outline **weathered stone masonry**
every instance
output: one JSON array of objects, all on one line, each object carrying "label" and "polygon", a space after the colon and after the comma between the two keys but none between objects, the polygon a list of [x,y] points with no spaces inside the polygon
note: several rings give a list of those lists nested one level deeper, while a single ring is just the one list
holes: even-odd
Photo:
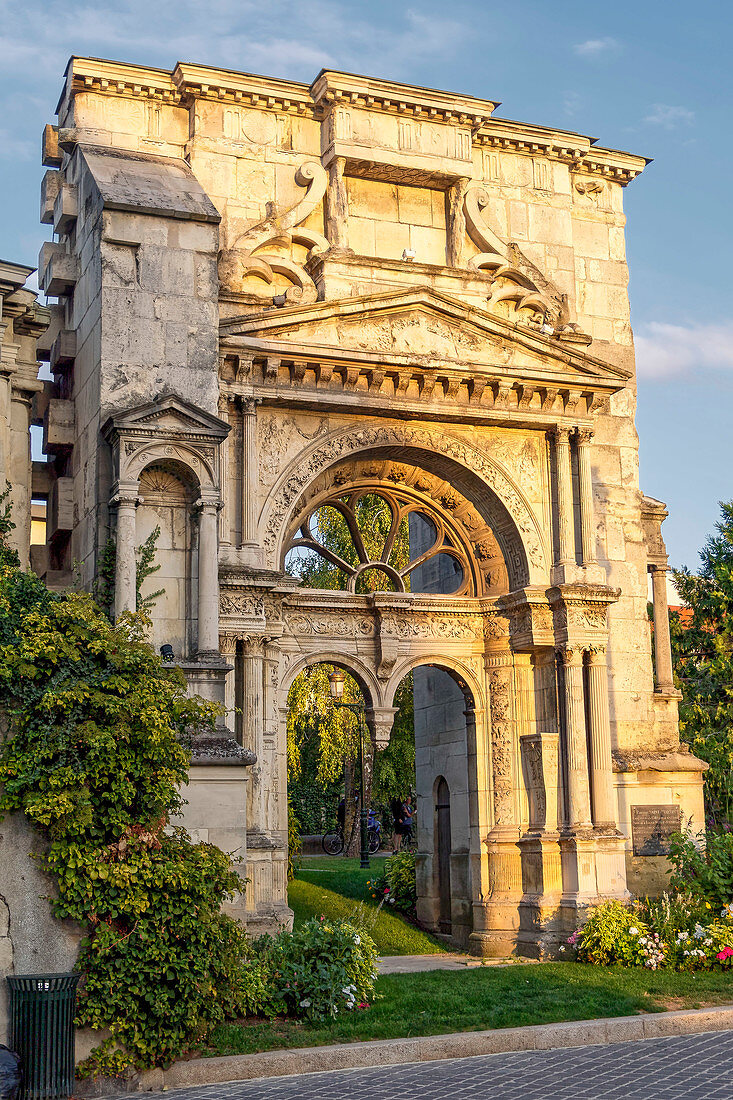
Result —
[{"label": "weathered stone masonry", "polygon": [[[287,921],[285,708],[288,687],[299,670],[320,659],[340,663],[361,681],[374,742],[386,744],[394,715],[394,690],[408,670],[427,665],[449,672],[455,683],[441,741],[434,675],[424,680],[420,757],[420,913],[428,924],[445,927],[478,954],[555,945],[589,901],[659,885],[664,857],[632,854],[632,807],[672,806],[701,822],[701,765],[679,746],[662,582],[667,562],[660,527],[665,507],[640,493],[634,420],[635,388],[624,244],[623,190],[644,169],[644,158],[599,147],[582,135],[494,118],[495,102],[325,70],[308,85],[179,63],[172,72],[75,57],[69,65],[55,125],[45,132],[42,218],[56,233],[40,254],[40,285],[55,299],[48,355],[55,380],[46,411],[51,492],[61,501],[49,524],[49,575],[80,561],[84,584],[91,585],[104,543],[116,537],[116,611],[134,602],[134,549],[157,524],[165,594],[154,610],[154,643],[172,645],[193,689],[227,702],[232,732],[202,746],[194,761],[186,822],[195,834],[246,856],[247,893],[237,910],[253,929]],[[283,569],[287,550],[308,543],[308,518],[322,504],[380,491],[397,512],[421,509],[444,537],[463,582],[453,595],[402,590],[359,594],[356,572],[344,593],[302,589]],[[450,907],[441,898],[432,799],[451,787]],[[652,668],[646,572],[653,572],[658,666]],[[74,425],[70,442],[52,434],[61,423]]]}]

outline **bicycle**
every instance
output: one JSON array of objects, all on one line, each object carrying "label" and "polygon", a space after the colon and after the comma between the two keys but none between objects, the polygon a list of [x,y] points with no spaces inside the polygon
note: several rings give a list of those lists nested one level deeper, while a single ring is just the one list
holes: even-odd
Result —
[{"label": "bicycle", "polygon": [[[327,855],[334,856],[340,855],[346,846],[343,828],[339,822],[334,831],[323,835],[322,840],[322,848]],[[369,813],[368,838],[368,849],[370,854],[376,854],[381,846],[381,824],[371,809]],[[358,823],[358,816],[356,816],[352,827],[352,834]]]}]

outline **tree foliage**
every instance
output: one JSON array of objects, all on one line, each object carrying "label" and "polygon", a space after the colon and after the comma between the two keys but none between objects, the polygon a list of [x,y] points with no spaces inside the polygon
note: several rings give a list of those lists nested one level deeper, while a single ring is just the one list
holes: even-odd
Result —
[{"label": "tree foliage", "polygon": [[671,634],[676,677],[683,695],[680,707],[680,734],[696,754],[711,765],[705,779],[707,810],[717,824],[733,821],[733,502],[721,503],[721,519],[716,526],[717,533],[709,538],[700,554],[701,568],[697,574],[685,568],[673,572],[675,584],[683,600],[690,610],[685,619],[674,613],[671,617]]},{"label": "tree foliage", "polygon": [[[358,723],[353,713],[346,709],[334,707],[330,695],[328,679],[333,666],[320,663],[305,670],[293,682],[288,697],[288,772],[291,788],[316,783],[333,799],[333,785],[341,782],[346,763],[355,761],[358,751]],[[412,676],[402,683],[394,701],[399,709],[388,748],[371,760],[372,748],[366,745],[373,804],[386,804],[393,798],[403,796],[414,784],[414,735],[412,709]],[[379,560],[392,525],[392,513],[384,498],[375,493],[366,493],[355,502],[354,515],[369,560]],[[319,544],[352,566],[357,566],[360,561],[344,514],[331,505],[325,505],[316,512],[311,523],[311,532]],[[334,591],[346,589],[347,574],[326,558],[312,550],[292,557],[288,566],[300,579],[304,587]],[[410,559],[408,518],[403,516],[388,561],[397,570],[406,568]],[[375,569],[366,569],[360,576],[360,591],[371,591],[385,588],[386,575]],[[361,691],[355,680],[347,675],[343,701],[353,703],[362,699]]]},{"label": "tree foliage", "polygon": [[47,839],[38,861],[58,887],[52,905],[55,916],[79,921],[85,931],[77,966],[84,974],[77,1023],[110,1030],[111,1036],[93,1055],[90,1067],[115,1072],[128,1063],[141,1067],[168,1062],[241,1007],[244,936],[239,924],[221,913],[221,903],[241,887],[241,879],[231,871],[228,856],[210,844],[192,844],[183,830],[168,825],[182,805],[180,786],[186,782],[189,757],[185,744],[188,728],[213,727],[218,708],[187,696],[182,673],[164,665],[144,639],[145,615],[128,616],[114,626],[87,593],[51,594],[34,574],[19,572],[17,558],[4,541],[11,521],[6,509],[0,518],[0,705],[8,731],[0,750],[0,813],[21,812]]}]

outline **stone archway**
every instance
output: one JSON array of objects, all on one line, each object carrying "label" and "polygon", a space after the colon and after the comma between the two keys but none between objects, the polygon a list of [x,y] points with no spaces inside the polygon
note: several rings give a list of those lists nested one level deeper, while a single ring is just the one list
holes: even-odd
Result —
[{"label": "stone archway", "polygon": [[265,504],[260,519],[262,541],[268,561],[275,565],[281,555],[284,532],[306,489],[324,470],[347,458],[358,459],[385,455],[432,472],[447,480],[475,506],[499,541],[509,574],[511,590],[532,582],[547,583],[549,563],[547,548],[541,525],[521,491],[498,462],[465,440],[438,431],[390,425],[361,427],[319,438],[304,449],[296,461],[281,476]]}]

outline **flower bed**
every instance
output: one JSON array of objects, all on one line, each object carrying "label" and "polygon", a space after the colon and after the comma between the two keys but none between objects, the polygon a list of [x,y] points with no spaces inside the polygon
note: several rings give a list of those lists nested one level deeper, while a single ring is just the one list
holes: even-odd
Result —
[{"label": "flower bed", "polygon": [[367,881],[367,887],[372,897],[382,904],[390,905],[403,912],[410,914],[414,914],[417,899],[416,886],[415,855],[411,852],[399,852],[385,860],[384,874],[373,880]]}]

